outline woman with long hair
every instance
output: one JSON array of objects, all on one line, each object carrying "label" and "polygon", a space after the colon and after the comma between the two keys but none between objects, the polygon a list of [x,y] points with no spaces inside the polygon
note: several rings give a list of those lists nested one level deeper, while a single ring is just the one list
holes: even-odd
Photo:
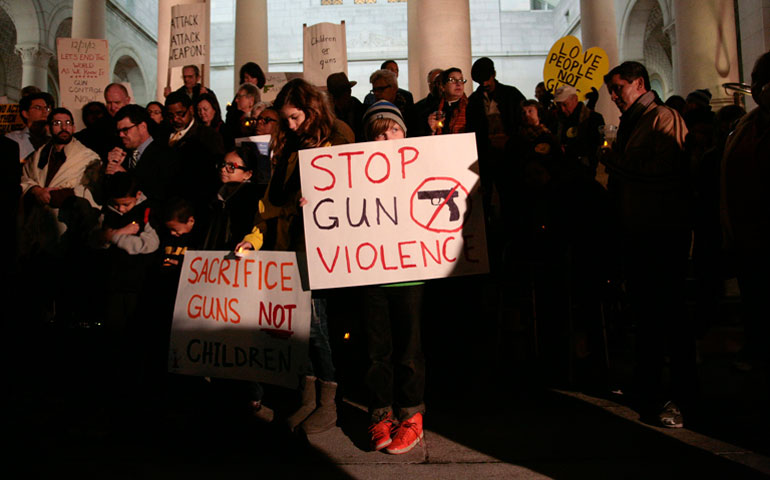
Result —
[{"label": "woman with long hair", "polygon": [[[276,166],[260,206],[256,229],[237,247],[250,249],[262,247],[269,250],[290,251],[303,251],[305,246],[303,223],[300,207],[305,204],[300,189],[298,150],[352,143],[355,136],[348,126],[336,119],[328,100],[321,91],[302,79],[294,79],[285,85],[279,93],[274,103],[274,109],[280,113],[281,124],[270,145]],[[336,423],[337,416],[335,399],[337,386],[331,352],[326,315],[326,299],[313,291],[310,337],[310,361],[301,383],[301,403],[298,409],[286,419],[290,429],[301,428],[308,434],[319,433],[332,428]]]},{"label": "woman with long hair", "polygon": [[214,130],[222,136],[224,146],[226,151],[234,149],[234,140],[225,127],[224,122],[221,116],[221,112],[219,104],[215,96],[207,92],[199,95],[194,104],[194,113],[196,119],[206,126]]}]

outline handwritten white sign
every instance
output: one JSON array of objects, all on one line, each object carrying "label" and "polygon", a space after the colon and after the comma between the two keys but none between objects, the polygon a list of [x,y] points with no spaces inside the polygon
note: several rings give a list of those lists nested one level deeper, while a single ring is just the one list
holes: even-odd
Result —
[{"label": "handwritten white sign", "polygon": [[308,268],[311,288],[318,289],[371,284],[382,284],[488,272],[484,218],[477,174],[470,169],[477,159],[475,136],[470,133],[352,144],[299,151],[302,192],[308,203],[303,208]]},{"label": "handwritten white sign", "polygon": [[57,54],[61,105],[71,111],[75,119],[76,129],[79,129],[82,117],[81,110],[84,105],[93,101],[104,101],[103,90],[110,82],[109,59],[109,51],[107,39],[84,39],[59,37],[57,41]]},{"label": "handwritten white sign", "polygon": [[207,41],[209,24],[208,19],[208,7],[206,3],[193,3],[173,6],[170,27],[169,68],[190,65],[209,65],[209,46]]},{"label": "handwritten white sign", "polygon": [[347,74],[347,57],[345,25],[344,20],[340,25],[326,22],[310,26],[303,26],[304,51],[303,64],[304,79],[315,86],[326,86],[326,79],[331,73],[343,72]]},{"label": "handwritten white sign", "polygon": [[310,292],[303,289],[296,257],[293,252],[249,252],[240,259],[221,251],[187,251],[181,273],[173,318],[169,355],[169,371],[173,373],[264,382],[293,388],[297,386],[300,370],[307,358],[310,321]]}]

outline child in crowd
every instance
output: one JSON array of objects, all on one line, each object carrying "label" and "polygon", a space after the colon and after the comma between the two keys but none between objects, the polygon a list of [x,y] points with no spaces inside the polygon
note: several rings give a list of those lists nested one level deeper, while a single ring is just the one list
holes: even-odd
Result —
[{"label": "child in crowd", "polygon": [[107,251],[106,260],[107,276],[105,280],[106,296],[105,326],[114,344],[114,361],[119,373],[115,378],[119,390],[118,394],[129,395],[137,393],[136,387],[144,386],[145,366],[148,343],[147,324],[154,317],[150,315],[152,308],[149,302],[151,295],[146,295],[149,273],[157,258],[159,238],[152,220],[153,210],[150,203],[139,189],[133,176],[127,172],[119,172],[105,178],[104,186],[105,200],[99,237]]},{"label": "child in crowd", "polygon": [[[371,446],[374,451],[383,449],[392,454],[401,454],[411,451],[423,438],[423,416],[425,409],[423,401],[425,382],[425,365],[421,342],[421,313],[423,294],[423,281],[409,283],[364,287],[364,304],[363,329],[366,337],[369,365],[365,378],[365,383],[370,395],[369,401]],[[373,104],[366,112],[363,120],[366,139],[379,141],[403,139],[406,135],[405,122],[398,108],[384,99]],[[393,412],[394,406],[398,409],[395,416]]]}]

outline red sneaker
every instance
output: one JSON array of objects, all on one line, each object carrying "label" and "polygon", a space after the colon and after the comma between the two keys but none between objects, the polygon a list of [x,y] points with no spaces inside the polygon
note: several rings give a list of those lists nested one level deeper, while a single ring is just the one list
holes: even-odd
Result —
[{"label": "red sneaker", "polygon": [[402,454],[408,452],[423,439],[423,418],[421,413],[417,413],[408,419],[401,422],[386,451],[391,454]]},{"label": "red sneaker", "polygon": [[395,427],[391,413],[389,412],[383,419],[378,422],[373,424],[368,428],[371,435],[371,446],[373,451],[378,451],[390,445],[392,441],[391,436],[392,432]]}]

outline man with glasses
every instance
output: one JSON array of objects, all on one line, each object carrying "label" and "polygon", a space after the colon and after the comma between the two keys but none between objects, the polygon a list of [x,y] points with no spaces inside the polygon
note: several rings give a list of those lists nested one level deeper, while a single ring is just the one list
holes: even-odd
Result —
[{"label": "man with glasses", "polygon": [[[183,85],[173,92],[177,92],[185,94],[195,103],[196,103],[201,94],[207,93],[211,94],[216,99],[215,93],[209,88],[202,85],[201,81],[200,68],[196,65],[187,65],[182,68],[182,73]],[[164,87],[164,97],[168,97],[172,92],[170,87]]]},{"label": "man with glasses", "polygon": [[[687,128],[679,113],[663,104],[651,87],[647,70],[640,62],[627,61],[613,69],[603,78],[612,99],[622,114],[615,142],[601,149],[598,160],[606,165],[609,174],[608,187],[620,216],[624,274],[631,321],[637,326],[636,373],[636,398],[641,419],[658,426],[677,428],[683,427],[683,413],[694,406],[696,375],[696,356],[694,330],[689,322],[685,301],[685,292],[691,236],[690,204],[692,200],[688,179],[688,161],[684,151]],[[670,385],[664,383],[664,369],[667,355],[670,359]]]},{"label": "man with glasses", "polygon": [[[404,106],[408,109],[412,109],[415,103],[411,92],[397,87],[397,94],[403,101]],[[397,79],[399,75],[399,67],[395,60],[390,59],[382,62],[380,69],[391,71]],[[377,98],[373,91],[365,96],[363,103],[364,107],[367,108],[380,99]],[[402,113],[403,109],[401,109]]]},{"label": "man with glasses", "polygon": [[27,157],[49,140],[46,124],[50,111],[54,106],[54,102],[52,96],[45,92],[37,92],[25,96],[20,100],[19,105],[20,115],[25,125],[23,129],[10,132],[5,135],[19,144],[19,149],[20,161],[24,161]]},{"label": "man with glasses", "polygon": [[116,130],[123,148],[115,148],[109,154],[105,174],[112,175],[118,172],[132,172],[140,189],[150,200],[164,200],[168,197],[169,184],[175,173],[176,163],[175,157],[169,148],[161,142],[154,141],[149,131],[149,127],[151,120],[146,110],[138,105],[128,105],[121,108],[115,115],[116,123]]},{"label": "man with glasses", "polygon": [[370,77],[370,82],[372,85],[371,93],[374,99],[373,103],[377,101],[384,100],[396,105],[409,125],[413,121],[414,113],[414,105],[408,98],[403,95],[398,87],[397,75],[391,70],[383,68],[374,72]]},{"label": "man with glasses", "polygon": [[[29,214],[32,208],[41,208],[46,213],[38,218],[50,226],[56,226],[59,236],[66,230],[66,226],[58,219],[58,210],[66,199],[72,196],[84,198],[96,207],[91,194],[92,183],[89,179],[95,178],[101,164],[97,154],[80,143],[74,136],[74,122],[71,112],[64,108],[55,108],[48,117],[48,126],[52,135],[51,140],[33,153],[23,167],[21,183],[25,206],[25,212]],[[29,219],[35,215],[28,215]],[[44,228],[38,232],[45,232]]]}]

